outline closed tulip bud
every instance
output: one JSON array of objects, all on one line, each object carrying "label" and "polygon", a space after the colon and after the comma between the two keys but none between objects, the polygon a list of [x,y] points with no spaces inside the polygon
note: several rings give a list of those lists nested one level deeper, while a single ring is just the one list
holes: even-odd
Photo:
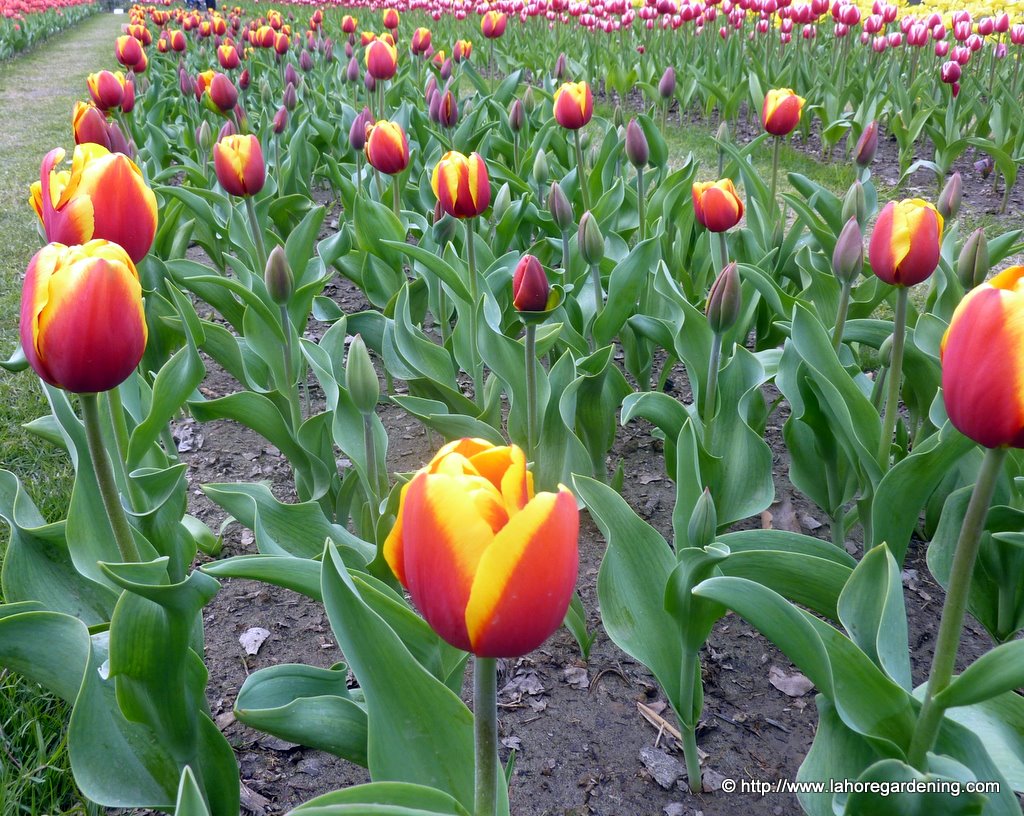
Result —
[{"label": "closed tulip bud", "polygon": [[555,93],[553,106],[555,118],[559,125],[570,130],[577,130],[585,126],[591,119],[593,112],[593,98],[589,85],[585,82],[563,83]]},{"label": "closed tulip bud", "polygon": [[687,531],[688,547],[705,548],[714,542],[717,536],[717,512],[709,489],[705,488],[695,504],[688,523]]},{"label": "closed tulip bud", "polygon": [[363,109],[365,110],[356,116],[350,128],[349,135],[350,144],[354,150],[361,151],[365,148],[367,125],[373,120],[369,114],[368,109]]},{"label": "closed tulip bud", "polygon": [[561,232],[567,232],[575,224],[573,210],[568,200],[557,181],[552,183],[548,198],[548,208],[554,222]]},{"label": "closed tulip bud", "polygon": [[299,83],[299,76],[294,66],[290,62],[285,66],[284,73],[284,84],[291,84],[297,87]]},{"label": "closed tulip bud", "polygon": [[862,228],[866,225],[867,217],[867,203],[865,191],[862,183],[859,180],[854,182],[848,190],[844,200],[841,218],[845,221],[855,217],[858,223]]},{"label": "closed tulip bud", "polygon": [[281,106],[274,115],[272,125],[273,132],[277,135],[282,134],[287,128],[289,112],[286,107]]},{"label": "closed tulip bud", "polygon": [[247,90],[251,80],[251,76],[248,68],[243,70],[239,77],[239,88],[243,91]]},{"label": "closed tulip bud", "polygon": [[352,57],[347,65],[345,77],[347,82],[353,82],[359,79],[360,71],[358,60],[354,57]]},{"label": "closed tulip bud", "polygon": [[523,104],[521,100],[515,99],[511,104],[509,109],[508,116],[510,129],[516,134],[523,128],[525,121],[525,113]]},{"label": "closed tulip bud", "polygon": [[939,197],[937,204],[938,211],[944,219],[951,219],[956,217],[959,211],[962,200],[963,186],[962,179],[959,172],[955,172],[947,181]]},{"label": "closed tulip bud", "polygon": [[30,200],[42,224],[48,241],[71,245],[84,244],[93,239],[101,239],[119,244],[134,262],[140,261],[148,252],[156,232],[158,218],[156,197],[145,181],[138,167],[123,153],[110,151],[98,144],[81,144],[75,148],[70,172],[58,172],[53,169],[64,159],[65,151],[58,148],[49,152],[40,166],[40,182],[32,184]]},{"label": "closed tulip bud", "polygon": [[261,101],[265,107],[269,107],[273,99],[273,92],[269,82],[265,76],[260,81],[260,97]]},{"label": "closed tulip bud", "polygon": [[220,141],[226,138],[237,134],[238,130],[232,120],[227,119],[218,132],[216,141]]},{"label": "closed tulip bud", "polygon": [[723,119],[723,120],[720,124],[715,137],[717,141],[724,144],[729,141],[730,133],[727,121]]},{"label": "closed tulip bud", "polygon": [[265,269],[264,280],[269,296],[274,303],[280,306],[286,306],[290,300],[294,290],[294,277],[285,252],[281,246],[275,246],[268,258]]},{"label": "closed tulip bud", "polygon": [[213,134],[209,122],[204,119],[196,130],[196,143],[202,151],[207,152],[211,149],[214,143]]},{"label": "closed tulip bud", "polygon": [[578,231],[578,244],[581,255],[586,264],[593,266],[600,264],[605,254],[605,242],[596,219],[591,212],[587,210],[580,219]]},{"label": "closed tulip bud", "polygon": [[1015,265],[969,291],[955,310],[940,347],[943,395],[946,411],[952,424],[967,437],[988,448],[1024,446],[1024,403],[1020,386],[1024,373],[1023,356],[1024,339],[1024,267]]},{"label": "closed tulip bud", "polygon": [[442,208],[447,214],[459,218],[471,218],[482,214],[490,204],[490,184],[486,165],[478,153],[471,153],[468,157],[456,151],[448,151],[435,166],[431,179],[432,189]]},{"label": "closed tulip bud", "polygon": [[104,240],[93,240],[74,246],[52,243],[37,252],[29,264],[23,284],[20,317],[20,338],[26,359],[41,379],[53,386],[77,393],[94,393],[113,389],[130,376],[140,362],[148,337],[139,275],[131,259],[121,246]]},{"label": "closed tulip bud", "polygon": [[622,128],[624,124],[624,116],[621,105],[617,102],[613,111],[613,122],[616,128]]},{"label": "closed tulip bud", "polygon": [[920,199],[909,199],[898,202],[889,202],[879,215],[874,227],[869,245],[869,260],[874,273],[886,283],[901,286],[911,286],[929,278],[939,263],[943,218],[933,205]]},{"label": "closed tulip bud", "polygon": [[119,153],[129,158],[133,155],[134,151],[117,122],[109,122],[109,137],[110,145],[109,149],[111,153]]},{"label": "closed tulip bud", "polygon": [[104,70],[87,76],[88,89],[93,102],[99,109],[104,111],[120,106],[124,95],[125,78],[123,73],[119,71],[115,73]]},{"label": "closed tulip bud", "polygon": [[846,223],[837,240],[832,259],[833,271],[837,279],[844,284],[852,284],[862,272],[864,256],[863,245],[863,238],[859,224],[856,218],[850,217]]},{"label": "closed tulip bud", "polygon": [[730,262],[720,273],[710,288],[707,300],[706,315],[712,330],[715,334],[723,334],[734,326],[739,317],[742,304],[740,279],[736,262]]},{"label": "closed tulip bud", "polygon": [[494,219],[496,223],[501,221],[511,205],[511,192],[508,182],[502,185],[494,199],[492,210]]},{"label": "closed tulip bud", "polygon": [[405,170],[409,162],[409,146],[407,137],[401,126],[393,122],[381,120],[368,129],[364,151],[370,165],[382,173],[393,175]]},{"label": "closed tulip bud", "polygon": [[704,227],[713,232],[724,232],[738,224],[743,215],[744,208],[731,179],[726,178],[715,182],[695,182],[692,186],[692,199],[696,218]]},{"label": "closed tulip bud", "polygon": [[792,132],[799,123],[805,99],[797,95],[790,89],[770,89],[765,98],[762,113],[762,123],[767,132],[776,136],[785,136]]},{"label": "closed tulip bud", "polygon": [[143,59],[143,52],[141,44],[138,40],[130,35],[121,35],[115,39],[115,56],[118,62],[127,68],[132,68]]},{"label": "closed tulip bud", "polygon": [[227,113],[235,108],[239,96],[238,91],[233,82],[224,74],[217,73],[212,79],[208,88],[208,94],[211,101],[221,113]]},{"label": "closed tulip bud", "polygon": [[449,129],[454,127],[458,122],[459,114],[455,95],[448,89],[443,95],[437,94],[435,95],[438,99],[437,121],[441,126]]},{"label": "closed tulip bud", "polygon": [[565,53],[560,53],[556,60],[554,71],[554,76],[557,81],[564,82],[568,76],[567,59]]},{"label": "closed tulip bud", "polygon": [[966,240],[959,256],[957,268],[958,277],[965,291],[969,291],[983,283],[990,269],[989,255],[986,237],[982,228],[977,228]]},{"label": "closed tulip bud", "polygon": [[550,177],[546,152],[542,148],[536,154],[532,170],[532,175],[534,180],[539,186],[547,184]]},{"label": "closed tulip bud", "polygon": [[99,144],[109,149],[109,127],[106,117],[98,108],[91,104],[76,102],[74,107],[72,123],[75,143],[80,144],[90,143]]},{"label": "closed tulip bud", "polygon": [[243,135],[235,134],[221,139],[214,145],[213,152],[216,175],[221,185],[230,195],[241,196],[255,195],[262,190],[266,179],[265,165],[261,146],[257,137],[253,134]]},{"label": "closed tulip bud", "polygon": [[660,96],[664,99],[668,99],[674,96],[676,88],[676,73],[674,67],[668,66],[665,70],[659,82],[658,88]]},{"label": "closed tulip bud", "polygon": [[297,104],[297,93],[296,86],[289,82],[286,87],[283,93],[282,102],[283,106],[289,111],[293,111]]},{"label": "closed tulip bud", "polygon": [[427,106],[429,119],[434,122],[438,122],[439,118],[439,113],[441,101],[441,93],[435,89],[428,97],[428,102]]},{"label": "closed tulip bud", "polygon": [[384,27],[392,31],[398,28],[400,21],[400,16],[398,11],[394,8],[385,9],[383,16],[383,23]]},{"label": "closed tulip bud", "polygon": [[573,594],[578,568],[578,513],[572,492],[561,486],[557,493],[533,493],[532,479],[527,475],[525,454],[517,446],[497,447],[483,440],[463,439],[447,444],[402,490],[397,520],[383,547],[385,559],[431,627],[449,644],[483,657],[517,657],[536,649],[561,625]]},{"label": "closed tulip bud", "polygon": [[300,69],[307,73],[313,69],[313,63],[312,58],[309,52],[305,50],[303,50],[299,58],[299,63]]},{"label": "closed tulip bud", "polygon": [[424,98],[427,102],[429,104],[431,98],[438,90],[437,78],[434,74],[430,74],[425,87]]},{"label": "closed tulip bud", "polygon": [[855,162],[858,167],[864,168],[871,164],[877,151],[878,143],[878,122],[873,119],[865,128],[857,142],[854,153],[854,158]]},{"label": "closed tulip bud", "polygon": [[543,267],[535,256],[526,253],[521,259],[514,271],[512,286],[514,308],[521,312],[542,312],[546,310],[550,289],[550,285]]},{"label": "closed tulip bud", "polygon": [[447,82],[451,78],[452,72],[452,62],[450,58],[444,60],[441,66],[440,72],[440,76],[442,80]]},{"label": "closed tulip bud", "polygon": [[649,159],[650,151],[646,136],[636,119],[631,119],[626,128],[625,143],[625,152],[630,162],[638,169],[646,165]]},{"label": "closed tulip bud", "polygon": [[379,381],[368,351],[360,334],[355,334],[349,346],[345,374],[345,386],[357,409],[365,416],[373,414],[380,394]]},{"label": "closed tulip bud", "polygon": [[376,89],[376,80],[371,74],[367,73],[364,76],[364,85],[368,92],[374,93]]},{"label": "closed tulip bud", "polygon": [[527,86],[522,98],[524,110],[527,116],[531,116],[536,107],[536,99],[532,86]]}]

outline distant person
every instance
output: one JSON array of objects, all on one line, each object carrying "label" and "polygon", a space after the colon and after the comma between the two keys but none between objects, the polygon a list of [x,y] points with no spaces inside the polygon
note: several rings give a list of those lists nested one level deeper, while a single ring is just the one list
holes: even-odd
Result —
[{"label": "distant person", "polygon": [[207,10],[212,11],[216,10],[216,0],[205,0]]}]

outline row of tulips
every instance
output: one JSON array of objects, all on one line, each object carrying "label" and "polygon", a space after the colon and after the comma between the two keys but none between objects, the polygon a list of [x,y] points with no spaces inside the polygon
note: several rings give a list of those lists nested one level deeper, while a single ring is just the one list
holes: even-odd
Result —
[{"label": "row of tulips", "polygon": [[0,60],[6,59],[37,44],[53,34],[74,25],[99,10],[99,4],[92,0],[6,0],[0,7]]},{"label": "row of tulips", "polygon": [[[564,621],[586,655],[592,641],[575,588],[579,507],[586,507],[608,544],[598,584],[603,627],[618,646],[651,668],[679,719],[690,787],[700,791],[701,647],[713,624],[730,608],[771,638],[818,687],[819,731],[800,772],[803,779],[999,781],[1000,792],[938,801],[949,812],[1015,813],[1024,778],[1009,722],[1020,722],[1024,609],[1019,594],[1020,417],[1015,356],[1024,269],[988,270],[1021,248],[1020,233],[959,235],[959,177],[951,177],[938,200],[880,201],[870,175],[879,126],[866,122],[855,149],[854,183],[841,196],[794,172],[780,196],[778,148],[818,104],[785,87],[754,93],[765,134],[742,146],[721,135],[719,178],[702,182],[692,159],[671,161],[661,129],[643,112],[621,125],[596,110],[585,59],[521,70],[571,33],[540,35],[542,20],[387,9],[194,12],[135,6],[113,53],[127,73],[96,73],[73,120],[77,146],[68,171],[51,151],[31,197],[48,240],[27,273],[21,323],[23,360],[42,378],[53,415],[34,429],[73,454],[78,480],[65,523],[45,526],[11,473],[0,510],[11,526],[0,610],[0,660],[62,695],[74,706],[69,735],[73,770],[84,795],[101,804],[216,816],[239,812],[235,758],[203,705],[202,612],[224,577],[258,578],[323,602],[348,667],[275,666],[252,674],[239,692],[235,715],[245,723],[367,766],[373,781],[298,807],[456,815],[508,813],[508,789],[497,760],[494,659],[531,652]],[[185,475],[166,425],[182,409],[200,422],[226,418],[246,425],[282,452],[294,471],[296,501],[282,502],[259,483],[203,485],[204,493],[253,533],[258,553],[192,567],[198,550],[217,555],[218,537],[187,513]],[[619,426],[643,417],[663,435],[666,474],[677,487],[671,543],[638,516],[614,489],[627,474],[608,462]],[[733,523],[764,511],[775,497],[764,386],[772,382],[791,407],[783,428],[793,484],[829,517],[833,543],[784,531],[728,532]],[[929,681],[913,688],[899,569],[922,512],[932,572],[949,591]],[[388,435],[375,409],[388,400],[449,441],[421,471],[385,473]],[[800,797],[807,813],[914,813],[913,795],[834,797],[824,792]],[[956,678],[952,671],[966,608],[986,627],[996,647]],[[349,315],[322,291],[338,274],[363,293],[369,308]],[[237,391],[215,399],[201,396],[206,354],[237,381]],[[458,697],[469,653],[474,656],[474,717]],[[339,204],[338,228],[321,239],[323,190]],[[684,372],[693,398],[681,402],[657,386]],[[469,22],[491,32],[492,52],[473,51]],[[855,561],[844,547],[851,527],[863,529],[864,557]],[[761,179],[753,157],[774,155],[771,180]],[[882,362],[872,378],[860,367],[868,349]],[[106,769],[131,765],[138,773],[113,781]],[[310,319],[325,327],[317,343],[305,336]],[[877,318],[882,303],[893,303],[894,320]],[[80,421],[66,392],[79,392]]]}]

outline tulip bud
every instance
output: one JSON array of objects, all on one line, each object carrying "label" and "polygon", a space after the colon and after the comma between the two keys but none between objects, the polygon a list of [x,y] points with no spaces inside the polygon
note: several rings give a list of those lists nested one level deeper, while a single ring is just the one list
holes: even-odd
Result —
[{"label": "tulip bud", "polygon": [[557,80],[561,82],[565,81],[568,76],[567,59],[564,52],[559,54],[555,64],[554,75]]},{"label": "tulip bud", "polygon": [[440,72],[440,76],[443,81],[447,81],[451,78],[452,72],[452,62],[450,58],[444,60]]},{"label": "tulip bud", "polygon": [[545,271],[539,261],[535,256],[527,254],[522,257],[514,272],[512,285],[513,297],[513,304],[517,311],[524,312],[542,312],[546,310],[550,287]]},{"label": "tulip bud", "polygon": [[990,269],[989,255],[986,237],[982,228],[978,228],[966,239],[960,254],[957,267],[957,273],[960,281],[965,291],[969,291],[983,283]]},{"label": "tulip bud", "polygon": [[852,216],[846,223],[837,240],[832,261],[834,275],[842,284],[852,284],[862,272],[864,256],[862,233],[858,221]]},{"label": "tulip bud", "polygon": [[658,88],[660,96],[664,99],[669,99],[674,95],[676,88],[676,75],[674,67],[668,66],[665,70],[659,82]]},{"label": "tulip bud", "polygon": [[518,133],[522,129],[525,122],[525,115],[523,103],[518,99],[514,99],[510,107],[508,114],[510,128],[514,133]]},{"label": "tulip bud", "polygon": [[232,110],[238,102],[238,91],[229,77],[224,74],[219,73],[214,75],[209,85],[208,92],[210,99],[220,112],[225,113]]},{"label": "tulip bud", "polygon": [[293,64],[289,63],[285,66],[284,74],[284,81],[286,85],[289,83],[296,86],[299,84],[299,79],[298,74]]},{"label": "tulip bud", "polygon": [[511,192],[508,183],[504,183],[499,190],[492,204],[492,210],[494,217],[496,223],[501,221],[511,205]]},{"label": "tulip bud", "polygon": [[240,89],[244,91],[249,87],[251,77],[248,67],[242,71],[239,77],[239,85]]},{"label": "tulip bud", "polygon": [[297,93],[295,84],[289,82],[287,85],[283,94],[282,103],[285,108],[289,111],[293,111],[297,104]]},{"label": "tulip bud", "polygon": [[626,128],[625,143],[625,152],[630,162],[639,169],[648,163],[650,152],[648,142],[643,130],[635,119],[631,119]]},{"label": "tulip bud", "polygon": [[273,92],[265,75],[260,81],[260,97],[264,107],[269,107],[273,97]]},{"label": "tulip bud", "polygon": [[527,86],[522,98],[523,102],[523,106],[527,115],[528,116],[532,114],[536,106],[536,101],[532,86]]},{"label": "tulip bud", "polygon": [[858,224],[863,228],[867,220],[867,206],[865,190],[860,180],[853,182],[844,199],[842,214],[842,219],[846,222],[852,218],[856,218]]},{"label": "tulip bud", "polygon": [[123,114],[130,114],[134,108],[135,102],[135,89],[134,82],[129,79],[125,83],[123,96],[120,107]]},{"label": "tulip bud", "polygon": [[959,211],[962,199],[962,194],[963,188],[962,179],[959,172],[955,172],[947,181],[939,197],[937,204],[937,209],[944,219],[948,219],[955,218]]},{"label": "tulip bud", "polygon": [[730,262],[721,272],[712,285],[707,298],[706,314],[711,328],[714,333],[719,335],[723,334],[733,327],[739,318],[742,304],[741,299],[741,285],[736,262]]},{"label": "tulip bud", "polygon": [[233,121],[228,119],[222,126],[218,132],[217,141],[221,140],[228,136],[236,135],[238,131]]},{"label": "tulip bud", "polygon": [[207,121],[204,119],[196,131],[196,144],[205,152],[209,152],[213,145],[214,141],[211,127]]},{"label": "tulip bud", "polygon": [[357,115],[354,119],[349,132],[349,138],[350,144],[355,151],[363,151],[366,141],[366,127],[372,118],[366,109]]},{"label": "tulip bud", "polygon": [[434,94],[438,89],[437,77],[433,74],[429,75],[425,88],[424,97],[428,103]]},{"label": "tulip bud", "polygon": [[310,72],[313,68],[313,61],[308,51],[303,50],[300,55],[299,62],[300,68],[305,72]]},{"label": "tulip bud", "polygon": [[557,181],[552,183],[548,198],[548,209],[556,225],[561,232],[567,232],[575,223],[572,208],[568,200]]},{"label": "tulip bud", "polygon": [[120,153],[128,157],[132,156],[134,152],[127,139],[117,123],[118,122],[109,122],[109,149],[111,153]]},{"label": "tulip bud", "polygon": [[279,135],[284,132],[287,127],[288,119],[288,109],[282,105],[275,114],[273,118],[273,122],[272,127],[275,134]]},{"label": "tulip bud", "polygon": [[624,116],[621,105],[617,101],[613,113],[613,123],[617,129],[622,127],[624,123]]},{"label": "tulip bud", "polygon": [[717,535],[717,512],[709,489],[705,488],[695,505],[689,520],[687,530],[687,542],[690,547],[704,548],[713,543]]},{"label": "tulip bud", "polygon": [[353,82],[359,78],[360,70],[358,60],[354,57],[352,57],[349,62],[346,71],[346,81]]},{"label": "tulip bud", "polygon": [[854,153],[854,159],[857,167],[864,168],[871,164],[877,151],[878,143],[878,122],[873,120],[865,128],[860,137],[856,145]]},{"label": "tulip bud", "polygon": [[443,128],[454,128],[458,121],[458,108],[456,99],[451,90],[447,90],[443,95],[439,94],[434,94],[438,100],[437,121]]},{"label": "tulip bud", "polygon": [[720,143],[728,142],[730,137],[730,133],[727,120],[723,119],[716,133],[716,140]]},{"label": "tulip bud", "polygon": [[376,80],[372,75],[367,72],[364,76],[364,85],[368,92],[372,93],[375,92],[376,86]]},{"label": "tulip bud", "polygon": [[287,305],[294,290],[294,277],[284,250],[281,246],[275,246],[268,257],[264,276],[266,287],[272,301],[279,306]]},{"label": "tulip bud", "polygon": [[360,334],[355,334],[349,346],[345,375],[345,385],[354,403],[362,415],[367,416],[374,412],[380,393],[379,381],[363,339]]},{"label": "tulip bud", "polygon": [[586,263],[591,267],[600,264],[605,254],[605,242],[596,219],[591,212],[587,210],[580,219],[578,233],[578,244],[581,255]]},{"label": "tulip bud", "polygon": [[429,119],[434,122],[438,122],[440,113],[441,95],[439,91],[435,89],[428,97],[428,104],[427,106]]},{"label": "tulip bud", "polygon": [[532,171],[533,179],[538,185],[542,185],[546,184],[549,178],[549,168],[546,153],[542,148],[536,155]]}]

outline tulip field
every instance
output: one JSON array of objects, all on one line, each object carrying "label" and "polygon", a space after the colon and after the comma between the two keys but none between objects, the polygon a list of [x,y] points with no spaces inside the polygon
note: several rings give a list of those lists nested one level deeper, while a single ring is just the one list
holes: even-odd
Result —
[{"label": "tulip field", "polygon": [[[1024,787],[1024,251],[1017,172],[1024,155],[1024,16],[1014,2],[977,7],[785,0],[403,0],[189,7],[167,1],[127,7],[104,60],[76,89],[62,141],[37,142],[17,197],[40,239],[19,269],[18,346],[2,349],[0,389],[30,386],[47,410],[23,422],[34,447],[56,451],[72,473],[67,488],[23,463],[0,462],[0,515],[9,531],[0,572],[0,681],[13,674],[53,715],[74,802],[10,802],[9,776],[42,779],[18,753],[0,693],[0,813],[163,813],[187,816],[475,816],[685,814],[1020,815]],[[98,9],[87,4],[0,2],[0,59]],[[21,726],[47,739],[26,702]]]}]

